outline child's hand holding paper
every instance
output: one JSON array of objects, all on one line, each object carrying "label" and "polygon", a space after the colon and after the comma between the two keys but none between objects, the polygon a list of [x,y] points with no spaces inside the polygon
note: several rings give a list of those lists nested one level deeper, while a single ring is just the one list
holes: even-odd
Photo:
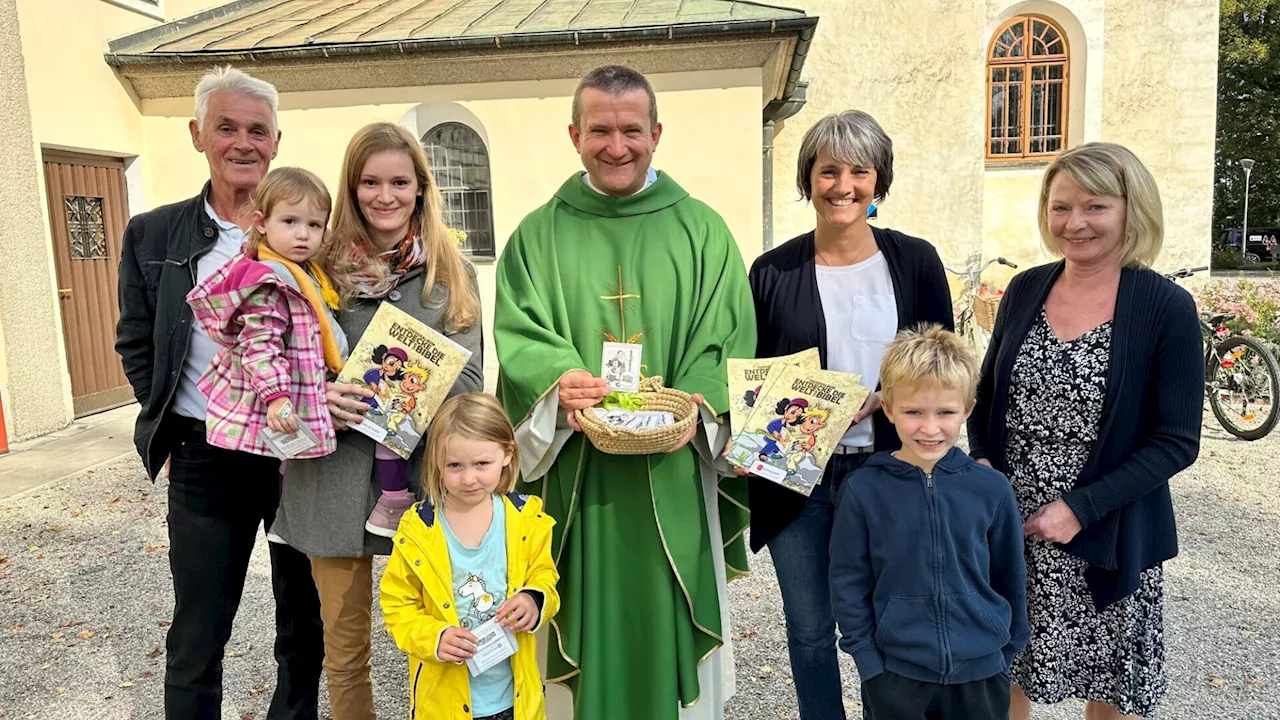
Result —
[{"label": "child's hand holding paper", "polygon": [[538,622],[539,612],[536,602],[528,592],[518,592],[503,603],[496,612],[496,618],[499,624],[515,632],[531,632]]},{"label": "child's hand holding paper", "polygon": [[476,651],[477,639],[474,635],[456,626],[449,626],[441,635],[437,649],[437,655],[439,659],[445,662],[461,663],[473,657]]}]

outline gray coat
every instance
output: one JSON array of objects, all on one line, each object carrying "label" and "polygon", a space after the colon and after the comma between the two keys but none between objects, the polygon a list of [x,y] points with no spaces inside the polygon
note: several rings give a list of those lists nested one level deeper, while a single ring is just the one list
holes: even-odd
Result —
[{"label": "gray coat", "polygon": [[[293,546],[311,557],[356,557],[391,554],[392,540],[365,532],[365,523],[381,492],[374,470],[374,442],[359,432],[339,430],[336,451],[326,457],[287,461],[281,501],[276,520],[276,532]],[[421,297],[425,276],[420,268],[406,274],[397,287],[399,301],[358,299],[339,316],[339,324],[354,344],[363,333],[381,302],[389,302],[433,328],[440,329],[446,291],[437,285],[429,300],[433,307],[424,307]],[[449,395],[483,390],[482,353],[482,332],[479,321],[470,329],[448,337],[473,353]],[[427,443],[425,437],[410,457],[410,487],[419,497],[424,449]],[[472,270],[472,286],[477,286]]]}]

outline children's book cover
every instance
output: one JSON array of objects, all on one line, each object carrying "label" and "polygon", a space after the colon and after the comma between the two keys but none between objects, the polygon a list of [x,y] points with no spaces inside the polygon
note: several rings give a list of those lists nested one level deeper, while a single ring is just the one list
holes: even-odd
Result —
[{"label": "children's book cover", "polygon": [[821,370],[821,362],[818,348],[811,348],[791,355],[770,358],[750,359],[728,359],[727,365],[730,412],[730,431],[733,436],[739,435],[755,406],[755,399],[761,394],[771,369],[776,366],[785,365],[793,365],[814,370]]},{"label": "children's book cover", "polygon": [[361,423],[350,426],[407,459],[424,435],[426,428],[470,358],[471,352],[385,301],[380,306],[338,376],[338,382],[360,385],[374,391],[374,397],[364,399],[370,407]]},{"label": "children's book cover", "polygon": [[764,390],[755,400],[755,406],[742,431],[733,438],[727,460],[732,464],[807,496],[820,481],[827,461],[870,392],[860,384],[860,375],[785,365],[771,370]]}]

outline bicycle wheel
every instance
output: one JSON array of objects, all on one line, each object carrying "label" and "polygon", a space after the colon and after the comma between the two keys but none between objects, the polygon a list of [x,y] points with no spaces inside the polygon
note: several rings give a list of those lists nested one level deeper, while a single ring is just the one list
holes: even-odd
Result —
[{"label": "bicycle wheel", "polygon": [[1280,394],[1280,367],[1271,352],[1258,339],[1242,336],[1233,336],[1214,346],[1214,357],[1209,368],[1210,406],[1218,422],[1230,433],[1242,439],[1250,441],[1265,437],[1275,426],[1277,419],[1275,403]]}]

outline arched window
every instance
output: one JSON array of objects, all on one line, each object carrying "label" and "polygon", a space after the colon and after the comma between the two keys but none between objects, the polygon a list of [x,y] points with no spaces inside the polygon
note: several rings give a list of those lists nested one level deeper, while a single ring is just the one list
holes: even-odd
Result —
[{"label": "arched window", "polygon": [[475,258],[491,259],[495,257],[495,249],[492,214],[490,169],[487,148],[475,130],[460,122],[445,122],[431,128],[422,138],[422,143],[443,198],[445,223],[449,228],[466,232],[466,238],[461,247],[464,253]]},{"label": "arched window", "polygon": [[1048,158],[1065,148],[1068,98],[1069,54],[1066,35],[1058,24],[1043,16],[1026,15],[1013,18],[998,30],[991,42],[987,57],[988,86],[987,157],[994,160]]}]

